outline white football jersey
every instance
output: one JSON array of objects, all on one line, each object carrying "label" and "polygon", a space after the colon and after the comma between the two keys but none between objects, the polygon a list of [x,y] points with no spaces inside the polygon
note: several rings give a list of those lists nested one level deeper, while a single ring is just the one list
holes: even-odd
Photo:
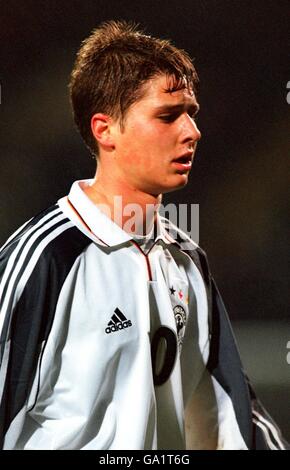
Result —
[{"label": "white football jersey", "polygon": [[[9,239],[2,251],[6,255],[0,287],[2,335],[8,338],[3,354],[1,377],[1,394],[13,397],[9,410],[10,416],[4,423],[3,449],[187,449],[245,449],[250,448],[242,434],[234,401],[222,380],[208,369],[211,339],[211,305],[202,271],[166,228],[169,222],[158,215],[156,222],[156,237],[150,245],[134,238],[123,230],[95,206],[82,189],[90,181],[74,182],[69,195],[28,223]],[[13,394],[13,373],[19,382]],[[193,251],[198,247],[191,241]]]}]

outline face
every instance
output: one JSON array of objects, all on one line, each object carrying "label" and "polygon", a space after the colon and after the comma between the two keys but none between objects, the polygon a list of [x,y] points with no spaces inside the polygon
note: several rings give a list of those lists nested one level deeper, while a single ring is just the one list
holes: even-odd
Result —
[{"label": "face", "polygon": [[123,129],[117,128],[115,135],[114,168],[115,175],[124,186],[150,194],[157,195],[184,187],[187,183],[192,164],[197,143],[201,136],[194,119],[199,108],[194,93],[185,88],[171,93],[167,92],[169,80],[165,75],[154,78],[146,84],[144,97],[132,105],[127,112]]}]

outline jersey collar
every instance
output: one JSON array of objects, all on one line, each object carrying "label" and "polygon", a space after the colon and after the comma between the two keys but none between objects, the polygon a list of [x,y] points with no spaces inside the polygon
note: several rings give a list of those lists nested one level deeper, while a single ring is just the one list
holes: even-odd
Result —
[{"label": "jersey collar", "polygon": [[[96,241],[103,245],[111,247],[125,243],[133,240],[133,236],[125,231],[96,206],[83,190],[84,186],[89,184],[94,180],[81,180],[73,183],[68,196],[68,203],[78,216],[79,221],[85,229],[96,237]],[[163,225],[162,219],[158,213],[157,216],[156,222],[157,232],[156,241],[161,240],[166,244],[176,243],[174,239],[168,233]]]}]

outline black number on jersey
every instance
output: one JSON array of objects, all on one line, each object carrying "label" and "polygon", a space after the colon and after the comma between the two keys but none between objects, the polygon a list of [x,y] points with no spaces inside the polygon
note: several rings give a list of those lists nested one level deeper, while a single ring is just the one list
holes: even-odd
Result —
[{"label": "black number on jersey", "polygon": [[156,332],[153,337],[151,345],[151,352],[152,366],[154,385],[159,386],[163,384],[167,381],[170,376],[174,366],[176,358],[177,350],[177,341],[176,334],[170,329],[166,327],[162,326]]}]

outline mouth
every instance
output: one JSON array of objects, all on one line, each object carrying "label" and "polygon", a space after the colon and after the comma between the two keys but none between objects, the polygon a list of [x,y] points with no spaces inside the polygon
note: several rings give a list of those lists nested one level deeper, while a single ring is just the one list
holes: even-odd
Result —
[{"label": "mouth", "polygon": [[193,153],[191,152],[187,152],[187,153],[180,156],[172,160],[172,163],[176,169],[182,172],[184,171],[188,171],[191,169],[192,165]]}]

